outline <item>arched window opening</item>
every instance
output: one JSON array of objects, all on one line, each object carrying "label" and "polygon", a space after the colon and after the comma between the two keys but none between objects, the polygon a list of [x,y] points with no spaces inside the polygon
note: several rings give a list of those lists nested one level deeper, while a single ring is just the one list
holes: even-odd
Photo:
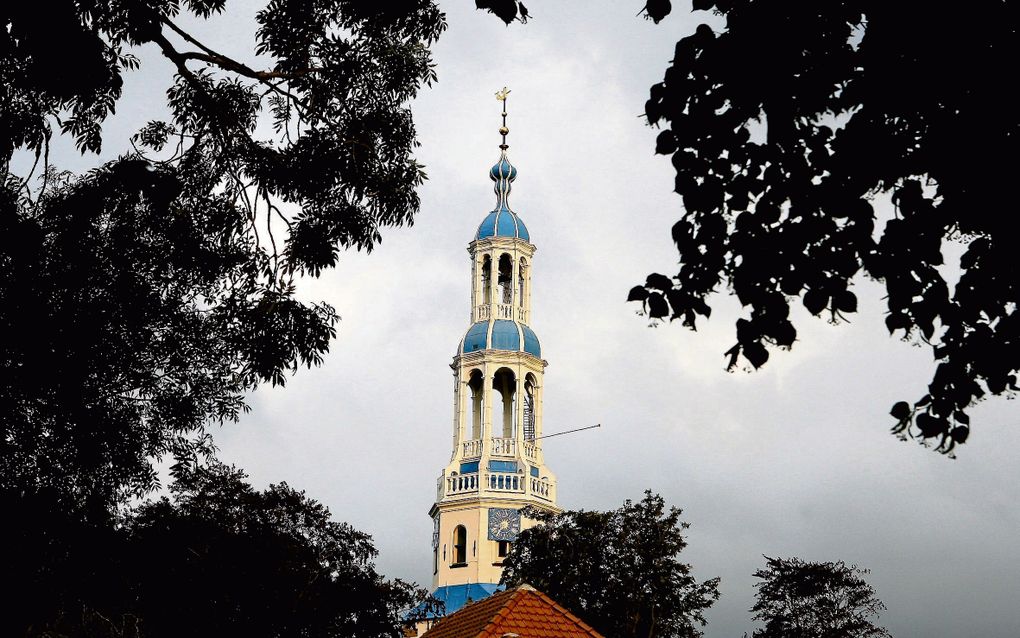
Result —
[{"label": "arched window opening", "polygon": [[516,379],[514,373],[507,368],[500,368],[496,373],[493,379],[493,387],[495,391],[499,393],[502,401],[502,438],[515,438],[514,424]]},{"label": "arched window opening", "polygon": [[500,256],[498,274],[498,284],[500,291],[500,303],[507,304],[512,303],[513,287],[512,283],[513,275],[513,266],[512,261],[509,255],[505,253]]},{"label": "arched window opening", "polygon": [[453,560],[454,566],[459,565],[466,564],[466,550],[467,546],[466,537],[467,535],[465,527],[461,525],[456,527],[454,531],[453,555],[454,561]]},{"label": "arched window opening", "polygon": [[524,437],[525,441],[534,441],[536,437],[535,396],[535,377],[529,373],[526,377],[524,387],[524,417],[523,421]]},{"label": "arched window opening", "polygon": [[525,304],[526,292],[526,278],[528,265],[526,259],[522,258],[520,262],[518,279],[519,287],[518,298],[519,302],[518,305],[523,308]]},{"label": "arched window opening", "polygon": [[473,370],[470,374],[468,385],[471,392],[471,421],[472,425],[471,430],[471,440],[477,440],[481,438],[481,431],[483,406],[483,376],[480,370]]},{"label": "arched window opening", "polygon": [[482,293],[482,303],[486,304],[491,303],[491,259],[489,255],[484,255],[482,263],[481,279]]}]

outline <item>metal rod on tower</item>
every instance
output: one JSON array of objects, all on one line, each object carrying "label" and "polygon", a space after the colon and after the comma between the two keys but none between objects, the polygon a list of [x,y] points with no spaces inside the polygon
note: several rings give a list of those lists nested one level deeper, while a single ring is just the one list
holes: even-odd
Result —
[{"label": "metal rod on tower", "polygon": [[536,441],[538,439],[549,438],[562,435],[601,427],[601,424],[596,424],[594,425],[565,431],[536,437]]}]

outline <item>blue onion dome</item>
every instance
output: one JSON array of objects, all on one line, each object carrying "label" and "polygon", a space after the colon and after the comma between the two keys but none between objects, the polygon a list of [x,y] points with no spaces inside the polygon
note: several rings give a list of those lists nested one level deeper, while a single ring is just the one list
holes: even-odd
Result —
[{"label": "blue onion dome", "polygon": [[490,178],[495,182],[497,182],[496,191],[499,195],[499,188],[498,181],[505,179],[512,182],[516,179],[517,173],[517,169],[509,162],[504,152],[499,160],[490,170]]},{"label": "blue onion dome", "polygon": [[530,236],[524,223],[509,207],[508,200],[511,189],[511,183],[517,178],[517,169],[508,161],[504,147],[498,162],[490,169],[489,176],[495,182],[494,191],[497,197],[496,208],[488,214],[480,225],[476,233],[475,239],[481,239],[489,237],[514,237],[530,242]]},{"label": "blue onion dome", "polygon": [[510,351],[525,352],[541,359],[541,348],[538,338],[532,329],[525,325],[511,320],[495,320],[474,323],[468,330],[461,344],[460,353],[465,354],[481,350],[490,349]]}]

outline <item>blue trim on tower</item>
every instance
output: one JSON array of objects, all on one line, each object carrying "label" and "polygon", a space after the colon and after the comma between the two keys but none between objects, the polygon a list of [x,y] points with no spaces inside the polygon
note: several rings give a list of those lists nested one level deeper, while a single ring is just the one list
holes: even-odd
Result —
[{"label": "blue trim on tower", "polygon": [[496,236],[509,237],[516,237],[530,242],[530,234],[522,219],[513,212],[507,208],[500,208],[487,214],[479,226],[474,239],[482,239]]},{"label": "blue trim on tower", "polygon": [[499,591],[503,591],[503,586],[495,583],[472,583],[458,585],[442,586],[436,589],[431,595],[445,604],[445,615],[450,615],[463,608],[470,602],[476,602],[484,599]]},{"label": "blue trim on tower", "polygon": [[530,235],[522,220],[510,209],[508,202],[509,195],[511,191],[511,183],[517,178],[517,170],[509,161],[506,156],[506,146],[503,145],[499,161],[490,170],[490,177],[494,183],[494,191],[496,195],[496,205],[494,210],[487,215],[479,226],[475,236],[476,240],[492,237],[514,237],[530,242]]},{"label": "blue trim on tower", "polygon": [[536,334],[527,326],[522,324],[521,327],[524,337],[524,351],[529,353],[541,359],[541,346]]},{"label": "blue trim on tower", "polygon": [[512,237],[517,237],[517,226],[515,216],[507,209],[501,209],[497,217],[497,225],[496,232],[499,236]]},{"label": "blue trim on tower", "polygon": [[488,327],[488,322],[477,322],[470,327],[464,339],[462,352],[467,353],[486,348],[486,343]]},{"label": "blue trim on tower", "polygon": [[495,320],[493,327],[491,341],[491,348],[495,349],[516,351],[520,351],[520,335],[517,329],[517,325],[514,321],[508,320]]},{"label": "blue trim on tower", "polygon": [[488,463],[488,471],[493,472],[516,473],[518,470],[518,466],[516,461],[490,460]]},{"label": "blue trim on tower", "polygon": [[495,234],[496,221],[497,217],[497,211],[491,212],[485,217],[480,225],[476,234],[476,239],[480,239],[494,236]]}]

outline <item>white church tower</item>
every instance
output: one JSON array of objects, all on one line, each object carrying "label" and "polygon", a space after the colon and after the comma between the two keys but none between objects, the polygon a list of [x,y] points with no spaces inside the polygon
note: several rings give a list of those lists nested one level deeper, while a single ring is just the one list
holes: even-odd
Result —
[{"label": "white church tower", "polygon": [[539,340],[530,326],[533,261],[536,248],[523,221],[509,206],[508,198],[518,170],[507,159],[506,99],[509,92],[504,88],[496,97],[503,103],[500,157],[489,173],[495,184],[496,206],[482,221],[468,247],[471,263],[471,322],[451,364],[454,374],[454,410],[451,458],[438,480],[436,501],[429,512],[433,520],[433,593],[445,602],[447,615],[496,591],[502,571],[502,562],[521,529],[530,525],[519,513],[526,505],[556,512],[556,478],[545,464],[541,447],[543,379],[547,362],[543,360]]}]

